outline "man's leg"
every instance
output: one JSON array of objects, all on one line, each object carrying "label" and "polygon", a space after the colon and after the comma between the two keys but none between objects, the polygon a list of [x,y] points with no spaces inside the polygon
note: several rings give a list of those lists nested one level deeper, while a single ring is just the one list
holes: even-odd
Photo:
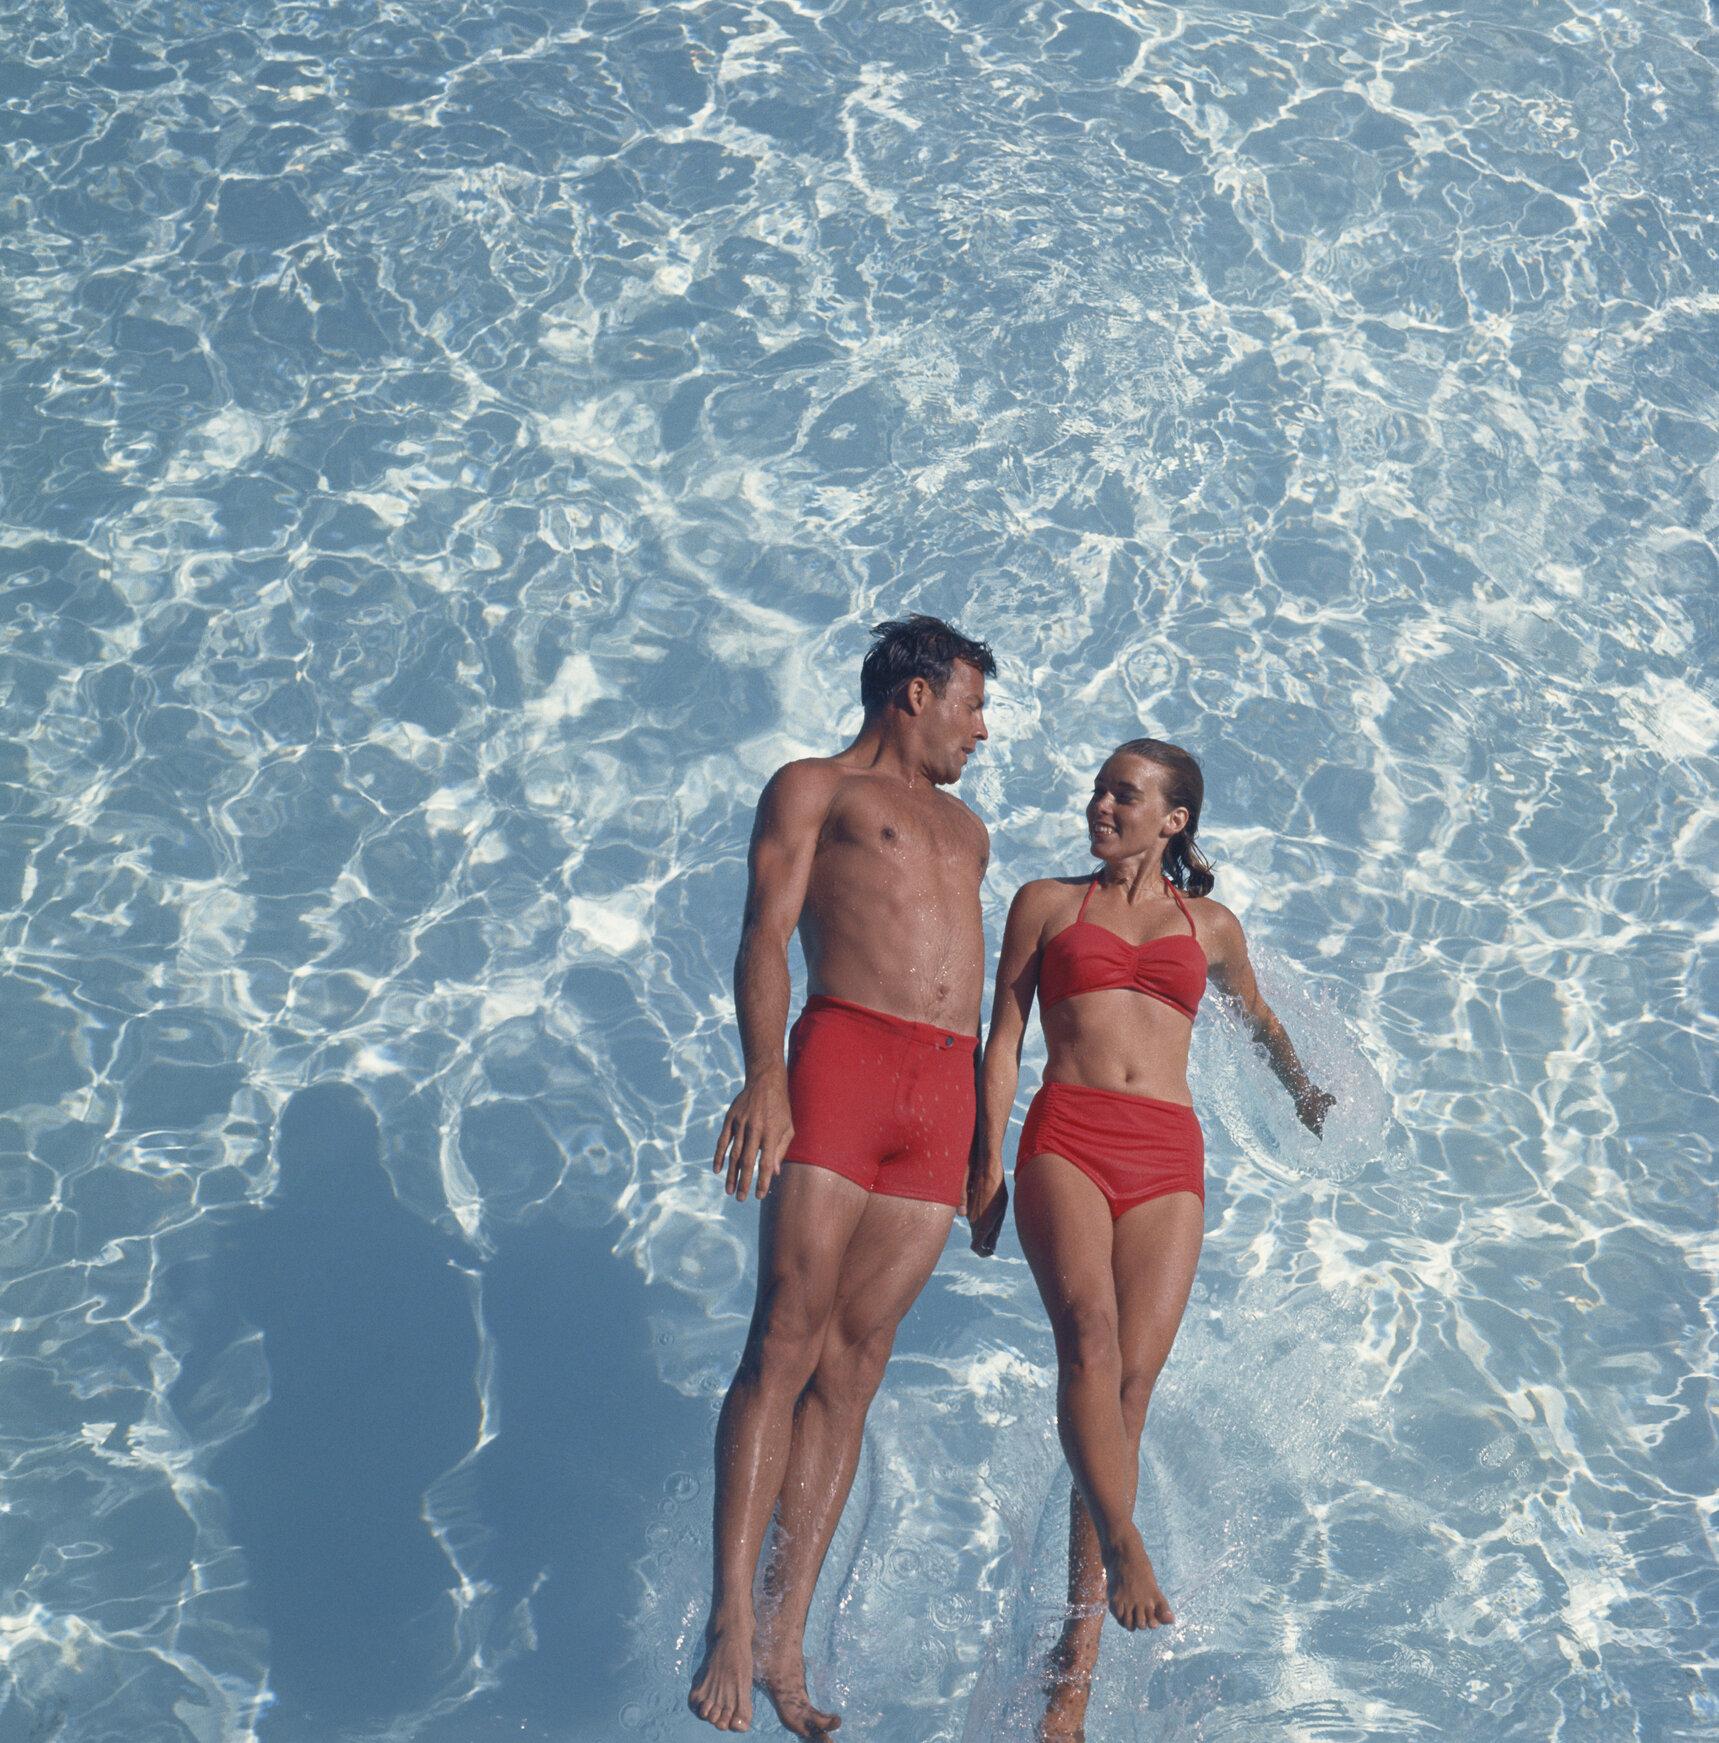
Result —
[{"label": "man's leg", "polygon": [[843,1255],[870,1202],[865,1189],[827,1169],[787,1162],[761,1207],[759,1267],[755,1307],[742,1359],[721,1410],[716,1439],[713,1588],[705,1651],[689,1695],[689,1707],[719,1730],[744,1730],[750,1725],[754,1626],[752,1594],[760,1546],[787,1467],[796,1401],[817,1364],[837,1297]]},{"label": "man's leg", "polygon": [[806,1693],[802,1641],[815,1584],[855,1475],[867,1409],[880,1384],[898,1325],[936,1266],[954,1216],[951,1206],[874,1194],[855,1229],[842,1261],[837,1298],[817,1364],[796,1411],[792,1450],[781,1492],[775,1547],[766,1565],[763,1608],[759,1621],[758,1676],[789,1732],[816,1739],[839,1723],[836,1715],[813,1707]]}]

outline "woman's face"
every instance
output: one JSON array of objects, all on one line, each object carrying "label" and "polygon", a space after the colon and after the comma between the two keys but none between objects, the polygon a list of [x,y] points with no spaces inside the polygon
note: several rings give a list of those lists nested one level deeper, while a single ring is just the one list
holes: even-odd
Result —
[{"label": "woman's face", "polygon": [[1122,860],[1161,847],[1188,823],[1187,808],[1167,806],[1162,791],[1163,772],[1158,765],[1136,755],[1118,753],[1106,761],[1096,778],[1086,809],[1091,854],[1104,861]]}]

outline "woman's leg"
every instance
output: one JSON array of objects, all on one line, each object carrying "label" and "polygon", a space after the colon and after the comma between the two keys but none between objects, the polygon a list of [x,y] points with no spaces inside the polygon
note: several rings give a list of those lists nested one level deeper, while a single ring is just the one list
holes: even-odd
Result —
[{"label": "woman's leg", "polygon": [[1162,1599],[1132,1515],[1137,1472],[1121,1408],[1123,1371],[1117,1297],[1113,1275],[1113,1228],[1107,1200],[1091,1180],[1066,1159],[1045,1153],[1017,1170],[1016,1212],[1021,1240],[1052,1323],[1058,1358],[1058,1429],[1067,1460],[1094,1524],[1107,1578],[1109,1608],[1125,1627],[1157,1626]]},{"label": "woman's leg", "polygon": [[[1196,1194],[1176,1192],[1135,1207],[1114,1224],[1112,1270],[1117,1297],[1122,1370],[1121,1411],[1136,1474],[1139,1448],[1151,1392],[1177,1335],[1196,1269],[1203,1236],[1204,1206]],[[1043,1738],[1078,1737],[1100,1645],[1105,1591],[1103,1566],[1092,1518],[1077,1488],[1071,1495],[1069,1557],[1069,1618],[1049,1661],[1051,1696]],[[1160,1619],[1175,1620],[1166,1601]]]}]

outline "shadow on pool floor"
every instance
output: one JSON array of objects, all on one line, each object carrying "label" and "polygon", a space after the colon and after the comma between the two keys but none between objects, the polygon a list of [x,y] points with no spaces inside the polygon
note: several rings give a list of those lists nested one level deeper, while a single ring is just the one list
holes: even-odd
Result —
[{"label": "shadow on pool floor", "polygon": [[[449,1680],[453,1571],[423,1518],[424,1491],[469,1451],[478,1433],[477,1342],[468,1277],[474,1256],[398,1203],[381,1166],[375,1116],[353,1088],[326,1083],[292,1097],[276,1137],[281,1184],[263,1214],[227,1228],[209,1257],[183,1269],[178,1293],[194,1306],[198,1332],[174,1396],[191,1397],[221,1351],[248,1326],[261,1330],[272,1395],[248,1429],[217,1454],[211,1467],[247,1561],[254,1618],[266,1629],[274,1704],[260,1728],[266,1743],[336,1743],[422,1709]],[[537,1647],[504,1666],[501,1684],[419,1735],[451,1741],[606,1733],[628,1695],[620,1668],[645,1534],[670,1473],[708,1459],[708,1413],[658,1382],[645,1321],[648,1294],[635,1269],[615,1258],[603,1229],[571,1229],[547,1217],[504,1233],[483,1271],[483,1313],[495,1346],[499,1433],[474,1462],[464,1496],[480,1533],[462,1553],[471,1572],[493,1585],[504,1609],[530,1594]]]}]

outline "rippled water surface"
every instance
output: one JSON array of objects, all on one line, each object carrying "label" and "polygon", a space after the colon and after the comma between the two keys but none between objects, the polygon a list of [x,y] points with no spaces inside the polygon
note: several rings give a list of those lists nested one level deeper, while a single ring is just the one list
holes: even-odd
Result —
[{"label": "rippled water surface", "polygon": [[[923,608],[995,643],[992,733],[961,789],[992,830],[988,938],[1019,880],[1085,864],[1078,806],[1105,749],[1147,729],[1203,758],[1217,893],[1243,916],[1271,999],[1342,1105],[1318,1146],[1220,1010],[1201,1020],[1193,1075],[1211,1146],[1207,1249],[1147,1437],[1140,1517],[1182,1625],[1105,1646],[1095,1739],[1684,1739],[1719,1726],[1712,1283],[1719,239],[1712,147],[1719,31],[1697,3],[1199,5],[762,0],[761,4],[24,4],[0,40],[0,521],[5,679],[0,1288],[0,1737],[109,1742],[680,1738],[708,1559],[709,1435],[749,1308],[756,1221],[703,1168],[739,1065],[730,980],[752,803],[770,769],[852,732],[867,625]],[[1056,1621],[1067,1483],[1053,1433],[1050,1339],[1012,1232],[989,1264],[952,1245],[901,1336],[811,1624],[812,1685],[879,1743],[1026,1738],[1039,1655]]]}]

